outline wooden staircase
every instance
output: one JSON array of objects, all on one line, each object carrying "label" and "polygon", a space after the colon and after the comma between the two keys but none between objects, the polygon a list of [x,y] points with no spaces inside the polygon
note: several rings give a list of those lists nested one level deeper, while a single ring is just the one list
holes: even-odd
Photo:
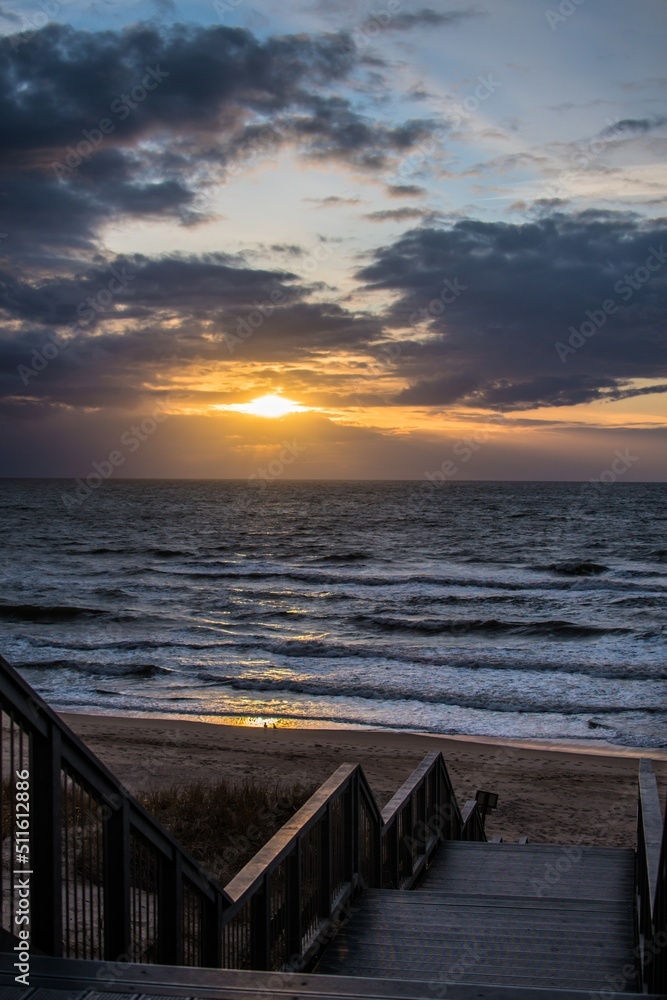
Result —
[{"label": "wooden staircase", "polygon": [[[373,978],[427,979],[436,984],[451,984],[462,983],[565,989],[609,990],[621,980],[624,991],[635,989],[634,851],[591,848],[569,849],[557,846],[450,842],[443,845],[416,892],[369,890],[361,899],[357,913],[335,939],[316,968],[319,973]],[[628,965],[634,972],[627,980],[621,970]]]},{"label": "wooden staircase", "polygon": [[[225,888],[220,887],[133,798],[0,655],[0,803],[5,844],[0,862],[0,1000],[159,1000],[176,997],[204,1000],[318,1000],[375,998],[379,1000],[608,1000],[617,995],[667,997],[667,836],[650,761],[640,762],[637,849],[629,850],[486,842],[482,813],[473,799],[460,809],[441,753],[430,753],[381,812],[359,765],[343,765]],[[10,851],[20,829],[11,776],[30,770],[31,951],[29,985],[16,985],[14,911],[19,902]]]}]

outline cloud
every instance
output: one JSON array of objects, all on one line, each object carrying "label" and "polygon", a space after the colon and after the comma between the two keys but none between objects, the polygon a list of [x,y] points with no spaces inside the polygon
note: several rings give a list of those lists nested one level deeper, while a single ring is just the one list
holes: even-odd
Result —
[{"label": "cloud", "polygon": [[[374,261],[358,272],[368,290],[391,292],[392,304],[384,318],[386,327],[404,331],[394,371],[409,383],[394,398],[394,403],[433,406],[457,403],[506,410],[569,405],[635,395],[634,380],[667,378],[667,262],[667,219],[642,220],[639,216],[610,211],[557,212],[520,225],[464,219],[447,228],[425,227],[409,231],[392,244],[375,250]],[[556,346],[559,342],[569,347],[572,336],[579,347],[562,357]],[[602,306],[611,303],[609,315]]]},{"label": "cloud", "polygon": [[286,35],[259,40],[250,31],[222,26],[134,24],[120,31],[83,31],[51,22],[32,36],[29,44],[13,48],[11,36],[0,39],[0,126],[4,139],[0,155],[0,183],[3,194],[3,229],[11,234],[13,253],[35,262],[54,254],[92,252],[106,223],[122,218],[163,217],[189,227],[207,218],[206,193],[216,185],[232,180],[239,170],[288,146],[305,158],[344,163],[367,172],[386,168],[429,133],[434,124],[425,118],[386,123],[361,112],[336,92],[364,61],[348,34]]},{"label": "cloud", "polygon": [[425,210],[408,207],[375,211],[364,216],[366,220],[373,222],[398,221],[404,221],[423,217],[428,214]]},{"label": "cloud", "polygon": [[[185,374],[193,381],[189,394],[215,403],[234,374],[234,366],[287,364],[298,357],[302,365],[318,365],[327,353],[361,352],[381,335],[381,320],[328,301],[312,301],[314,292],[322,293],[321,283],[306,284],[290,271],[252,267],[240,256],[213,254],[196,256],[170,255],[154,258],[138,255],[101,261],[74,277],[62,276],[28,280],[0,271],[0,314],[5,330],[0,342],[0,398],[8,408],[32,415],[54,406],[130,406],[146,396],[146,385],[158,382],[166,386],[173,377],[181,385]],[[202,369],[220,371],[218,393],[199,391],[197,374]],[[54,358],[54,338],[58,345],[53,362],[45,366],[41,358]]]},{"label": "cloud", "polygon": [[413,197],[419,197],[426,194],[426,189],[417,185],[409,184],[392,184],[387,187],[387,195],[392,198]]},{"label": "cloud", "polygon": [[432,28],[460,23],[464,21],[482,16],[481,12],[473,9],[459,10],[444,12],[437,11],[430,8],[423,8],[419,11],[400,13],[394,16],[383,26],[391,30],[404,31],[419,28]]},{"label": "cloud", "polygon": [[632,119],[628,118],[619,120],[608,126],[601,134],[604,138],[611,137],[620,137],[618,133],[636,133],[644,135],[650,132],[661,128],[667,125],[667,116],[660,116],[656,115],[650,118]]},{"label": "cloud", "polygon": [[305,202],[312,203],[318,208],[338,207],[342,205],[356,205],[361,203],[361,199],[357,198],[348,198],[333,195],[322,198],[314,198],[310,197],[302,199]]}]

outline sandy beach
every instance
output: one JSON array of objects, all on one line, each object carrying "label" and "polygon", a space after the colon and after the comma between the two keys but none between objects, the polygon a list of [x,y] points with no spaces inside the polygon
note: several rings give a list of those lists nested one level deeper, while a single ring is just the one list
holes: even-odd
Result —
[{"label": "sandy beach", "polygon": [[360,762],[381,807],[386,802],[429,750],[442,750],[461,805],[481,788],[499,793],[498,809],[487,821],[487,833],[515,842],[522,834],[535,842],[634,847],[636,819],[637,774],[640,757],[650,757],[653,763],[663,804],[667,790],[667,750],[645,750],[583,742],[567,744],[510,741],[471,737],[444,737],[382,731],[331,729],[269,729],[160,718],[137,718],[102,715],[64,714],[63,719],[133,793],[171,785],[249,776],[269,782],[323,782],[342,762]]}]

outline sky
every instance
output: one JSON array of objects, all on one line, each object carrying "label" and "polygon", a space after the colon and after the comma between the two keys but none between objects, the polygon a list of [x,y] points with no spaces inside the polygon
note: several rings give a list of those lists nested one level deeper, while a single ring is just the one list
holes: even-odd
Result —
[{"label": "sky", "polygon": [[667,6],[663,0],[499,0],[481,2],[381,0],[372,5],[344,0],[1,0],[0,47],[0,476],[162,478],[664,481],[667,437],[667,73]]}]

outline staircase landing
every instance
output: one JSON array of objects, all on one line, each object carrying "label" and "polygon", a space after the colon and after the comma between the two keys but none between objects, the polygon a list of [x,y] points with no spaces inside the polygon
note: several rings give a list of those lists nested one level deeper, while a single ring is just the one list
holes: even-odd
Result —
[{"label": "staircase landing", "polygon": [[623,975],[623,968],[634,967],[634,852],[629,850],[530,845],[449,842],[443,845],[417,891],[370,890],[361,898],[358,911],[329,946],[316,969],[319,974],[430,981],[436,991],[439,984],[470,983],[560,989],[631,991],[637,988],[637,979]]}]

